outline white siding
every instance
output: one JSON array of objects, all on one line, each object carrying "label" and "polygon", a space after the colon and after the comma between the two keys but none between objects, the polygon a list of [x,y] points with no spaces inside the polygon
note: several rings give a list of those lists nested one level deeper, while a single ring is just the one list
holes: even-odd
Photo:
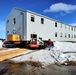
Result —
[{"label": "white siding", "polygon": [[[43,40],[48,40],[49,38],[54,41],[76,41],[76,38],[74,38],[74,35],[76,35],[75,31],[76,33],[76,31],[73,30],[72,32],[71,28],[72,26],[67,25],[60,22],[59,22],[49,19],[46,18],[38,15],[27,12],[27,39],[30,40],[30,34],[35,33],[39,36],[37,37],[42,37]],[[32,14],[35,18],[35,21],[33,22],[31,22],[31,16]],[[41,24],[41,18],[44,18],[44,24]],[[55,22],[57,22],[57,27],[55,27]],[[55,33],[57,32],[57,37],[55,37]],[[70,33],[70,39],[68,36]],[[62,33],[62,38],[61,36]],[[72,37],[73,34],[73,39]],[[65,36],[66,34],[66,38]],[[70,29],[69,30],[69,28],[70,28]]]},{"label": "white siding", "polygon": [[[20,35],[22,41],[23,40],[27,37],[25,37],[26,35],[25,36],[26,32],[26,27],[25,22],[26,20],[25,19],[26,15],[25,17],[25,12],[19,10],[13,9],[9,15],[8,16],[6,20],[8,21],[9,20],[8,24],[6,21],[6,34],[8,35],[9,34],[13,34],[15,31],[15,33]],[[15,17],[15,23],[14,25],[13,20]]]},{"label": "white siding", "polygon": [[[7,21],[9,20],[8,24],[7,22],[6,24],[6,34],[13,34],[13,30],[15,30],[17,34],[19,34],[21,36],[21,40],[30,40],[30,35],[34,33],[37,34],[38,37],[42,37],[43,40],[47,40],[50,39],[54,41],[76,41],[76,28],[74,32],[74,29],[75,27],[64,24],[64,23],[54,20],[50,19],[46,17],[32,12],[26,11],[19,9],[13,9],[7,18]],[[31,22],[31,15],[35,16],[34,17],[34,22]],[[16,18],[16,24],[13,24],[13,18]],[[44,24],[41,24],[41,18],[45,19],[44,20]],[[55,27],[55,22],[57,22],[57,27]],[[57,37],[55,37],[55,33],[57,33]],[[68,36],[70,33],[70,39]],[[73,27],[73,31],[72,32],[72,27]],[[8,32],[9,30],[9,33],[7,33]],[[66,38],[65,36],[66,34]]]}]

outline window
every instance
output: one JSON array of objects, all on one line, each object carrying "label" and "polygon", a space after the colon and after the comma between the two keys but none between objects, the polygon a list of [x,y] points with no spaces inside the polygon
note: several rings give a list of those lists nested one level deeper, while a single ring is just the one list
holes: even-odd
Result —
[{"label": "window", "polygon": [[75,37],[76,39],[76,34]]},{"label": "window", "polygon": [[75,32],[75,27],[74,30]]},{"label": "window", "polygon": [[70,38],[70,34],[68,34],[68,38]]},{"label": "window", "polygon": [[55,37],[57,37],[57,32],[55,32]]},{"label": "window", "polygon": [[73,35],[72,33],[72,37],[73,39]]},{"label": "window", "polygon": [[16,24],[16,18],[13,18],[13,24]]},{"label": "window", "polygon": [[62,22],[61,24],[61,29],[62,27]]},{"label": "window", "polygon": [[75,39],[75,34],[74,37]]},{"label": "window", "polygon": [[31,38],[37,38],[37,34],[31,34]]},{"label": "window", "polygon": [[55,22],[55,27],[57,27],[57,22]]},{"label": "window", "polygon": [[9,31],[7,31],[7,33],[8,35]]},{"label": "window", "polygon": [[16,34],[16,32],[17,31],[13,30],[13,34]]},{"label": "window", "polygon": [[72,32],[73,31],[73,27],[71,27]]},{"label": "window", "polygon": [[60,37],[62,37],[62,33],[60,33]]},{"label": "window", "polygon": [[9,20],[7,20],[7,25],[9,22]]},{"label": "window", "polygon": [[74,38],[76,38],[76,35],[74,35]]},{"label": "window", "polygon": [[76,38],[76,35],[74,35],[74,38]]},{"label": "window", "polygon": [[65,24],[65,28],[66,30],[66,26]]},{"label": "window", "polygon": [[74,31],[76,31],[76,27],[74,27]]},{"label": "window", "polygon": [[33,23],[35,18],[34,15],[31,15],[31,20]]},{"label": "window", "polygon": [[44,24],[44,20],[45,19],[41,18],[41,24]]},{"label": "window", "polygon": [[67,35],[65,32],[65,37],[66,39]]},{"label": "window", "polygon": [[70,30],[70,26],[68,26],[69,31]]}]

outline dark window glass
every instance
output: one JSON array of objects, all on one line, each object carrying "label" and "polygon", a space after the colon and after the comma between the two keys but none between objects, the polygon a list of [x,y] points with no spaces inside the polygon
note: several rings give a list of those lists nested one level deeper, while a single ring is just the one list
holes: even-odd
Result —
[{"label": "dark window glass", "polygon": [[61,24],[61,29],[62,27],[62,22]]},{"label": "dark window glass", "polygon": [[72,37],[73,39],[73,35],[72,33]]},{"label": "dark window glass", "polygon": [[37,34],[31,34],[31,38],[37,38]]},{"label": "dark window glass", "polygon": [[55,34],[55,37],[57,37],[57,31]]},{"label": "dark window glass", "polygon": [[70,34],[68,34],[69,39],[70,38]]},{"label": "dark window glass", "polygon": [[44,24],[44,20],[45,19],[41,18],[41,24]]},{"label": "dark window glass", "polygon": [[76,39],[76,34],[75,37]]},{"label": "dark window glass", "polygon": [[34,17],[35,16],[31,15],[31,21],[34,22]]},{"label": "dark window glass", "polygon": [[7,31],[7,33],[8,35],[9,31]]},{"label": "dark window glass", "polygon": [[74,37],[75,39],[75,34]]},{"label": "dark window glass", "polygon": [[66,39],[67,35],[65,32],[65,37]]},{"label": "dark window glass", "polygon": [[72,32],[73,31],[73,27],[71,27]]},{"label": "dark window glass", "polygon": [[70,30],[70,26],[68,26],[69,31]]},{"label": "dark window glass", "polygon": [[57,27],[57,22],[55,22],[55,27]]},{"label": "dark window glass", "polygon": [[9,23],[9,20],[7,20],[7,23]]},{"label": "dark window glass", "polygon": [[75,32],[75,27],[74,30]]},{"label": "dark window glass", "polygon": [[13,18],[13,24],[16,24],[16,18]]},{"label": "dark window glass", "polygon": [[60,37],[62,37],[62,33],[61,32]]}]

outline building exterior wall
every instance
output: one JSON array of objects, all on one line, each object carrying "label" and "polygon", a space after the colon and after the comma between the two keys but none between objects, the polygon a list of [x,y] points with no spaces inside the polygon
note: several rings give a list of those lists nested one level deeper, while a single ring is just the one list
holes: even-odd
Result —
[{"label": "building exterior wall", "polygon": [[[42,37],[43,40],[47,40],[50,39],[54,41],[76,41],[76,28],[72,26],[64,24],[64,23],[53,20],[46,18],[43,16],[42,16],[28,12],[27,13],[27,37],[29,41],[30,38],[30,34],[33,34],[34,33],[38,35],[38,37]],[[34,22],[31,22],[31,15],[35,16],[34,17]],[[41,24],[41,18],[45,19],[44,20],[44,24]],[[57,23],[57,27],[55,27],[55,23]],[[55,35],[57,32],[57,38]],[[73,27],[73,31],[72,29]],[[70,34],[70,38],[69,36]]]},{"label": "building exterior wall", "polygon": [[[24,11],[20,9],[13,9],[9,15],[6,20],[7,20],[6,25],[6,35],[11,34],[13,34],[15,31],[15,33],[20,35],[21,36],[21,40],[30,40],[30,35],[33,34],[37,34],[37,36],[43,38],[41,39],[46,40],[50,39],[54,41],[76,41],[76,27],[71,26],[63,23],[56,20],[51,19],[47,17],[41,15],[28,11]],[[31,21],[31,16],[35,17],[34,18],[34,22]],[[14,25],[13,21],[14,17],[16,19],[16,23]],[[44,19],[44,23],[42,25],[41,21],[41,18]],[[57,23],[57,26],[55,26],[55,23]],[[72,29],[73,27],[73,31]]]},{"label": "building exterior wall", "polygon": [[[26,37],[25,38],[26,34],[25,36],[26,32],[26,24],[25,26],[26,22],[25,24],[26,20],[26,17],[25,19],[26,15],[25,14],[27,13],[20,10],[13,9],[9,15],[8,16],[6,20],[6,35],[11,34],[19,34],[21,38],[21,40],[24,40]],[[14,21],[15,21],[15,22],[14,23]]]}]

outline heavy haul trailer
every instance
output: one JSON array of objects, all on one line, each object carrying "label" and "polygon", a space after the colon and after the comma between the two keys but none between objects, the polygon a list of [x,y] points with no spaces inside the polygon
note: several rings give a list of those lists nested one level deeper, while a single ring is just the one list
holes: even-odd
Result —
[{"label": "heavy haul trailer", "polygon": [[7,35],[7,41],[4,42],[4,47],[26,47],[34,49],[38,48],[36,49],[44,49],[45,47],[45,45],[41,38],[37,38],[37,34],[31,34],[31,40],[29,41],[21,41],[20,39],[20,35],[18,34],[10,34],[12,35]]},{"label": "heavy haul trailer", "polygon": [[[19,46],[24,45],[28,45],[30,44],[30,40],[32,39],[31,35],[34,34],[32,35],[36,34],[37,38],[37,39],[36,39],[38,43],[38,37],[39,38],[43,38],[41,39],[45,42],[44,43],[48,41],[48,39],[51,39],[53,41],[76,41],[76,27],[74,26],[69,25],[65,24],[62,22],[60,22],[56,20],[52,19],[42,15],[32,12],[28,10],[24,10],[17,8],[13,8],[13,9],[7,17],[6,22],[6,42],[4,44],[8,43],[6,44],[10,45],[9,44],[13,45],[11,44],[17,45],[21,45]],[[33,46],[35,46],[34,44]]]}]

